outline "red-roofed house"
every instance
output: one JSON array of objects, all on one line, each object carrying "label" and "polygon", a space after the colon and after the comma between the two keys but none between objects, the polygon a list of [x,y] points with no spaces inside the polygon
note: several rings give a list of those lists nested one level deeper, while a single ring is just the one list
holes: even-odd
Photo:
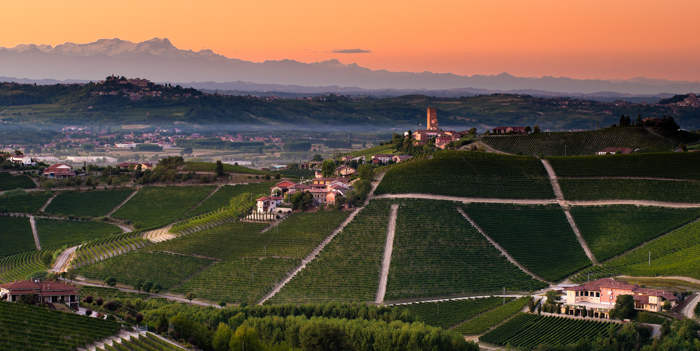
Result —
[{"label": "red-roofed house", "polygon": [[335,174],[339,176],[348,177],[357,172],[356,171],[356,170],[351,167],[343,165],[335,169]]},{"label": "red-roofed house", "polygon": [[276,196],[283,197],[289,190],[291,190],[289,189],[299,184],[286,180],[276,183],[273,187],[269,188],[271,189],[271,195]]},{"label": "red-roofed house", "polygon": [[260,213],[269,213],[273,212],[276,208],[282,201],[282,197],[262,197],[257,199],[257,211]]},{"label": "red-roofed house", "polygon": [[509,126],[507,127],[497,127],[493,129],[493,134],[526,134],[525,127],[515,126]]},{"label": "red-roofed house", "polygon": [[32,295],[38,300],[45,303],[57,303],[62,302],[74,309],[78,309],[79,305],[79,293],[77,288],[72,286],[57,282],[51,282],[19,281],[0,285],[0,300],[6,300],[10,302],[17,302],[23,296],[28,295]]},{"label": "red-roofed house", "polygon": [[43,174],[46,178],[50,178],[61,179],[66,178],[75,177],[76,173],[72,171],[72,166],[65,164],[54,164],[43,170]]},{"label": "red-roofed house", "polygon": [[374,160],[378,160],[382,163],[386,163],[390,161],[393,157],[395,155],[387,154],[375,154],[377,155],[373,155],[371,159]]}]

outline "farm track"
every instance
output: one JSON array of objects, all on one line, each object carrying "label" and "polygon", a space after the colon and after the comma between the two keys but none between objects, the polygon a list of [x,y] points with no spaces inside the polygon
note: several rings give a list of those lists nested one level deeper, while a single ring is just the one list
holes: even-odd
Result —
[{"label": "farm track", "polygon": [[483,143],[480,139],[477,143],[482,146],[489,152],[499,154],[509,155],[511,154],[495,149],[484,142]]},{"label": "farm track", "polygon": [[118,205],[107,214],[106,217],[109,217],[125,204],[132,198],[137,194],[139,189],[137,189]]},{"label": "farm track", "polygon": [[586,242],[583,237],[578,227],[575,222],[573,217],[568,209],[565,209],[564,213],[576,236],[581,246],[592,263],[596,265],[600,265],[599,264]]},{"label": "farm track", "polygon": [[399,205],[392,204],[387,229],[387,235],[382,264],[382,268],[379,283],[377,294],[375,301],[376,304],[382,304],[386,293],[386,289],[393,248],[397,218],[397,214]]},{"label": "farm track", "polygon": [[30,215],[29,217],[31,229],[32,229],[34,239],[37,250],[41,250],[40,240],[39,240],[37,228],[36,223],[34,216]]},{"label": "farm track", "polygon": [[66,268],[68,264],[72,259],[75,252],[79,246],[75,246],[67,249],[62,252],[57,259],[53,267],[51,268],[51,272],[57,273],[58,272],[62,272],[66,271]]},{"label": "farm track", "polygon": [[41,212],[45,212],[45,211],[48,206],[57,195],[58,197],[58,194],[54,194],[49,198],[39,210]]},{"label": "farm track", "polygon": [[560,186],[555,172],[549,161],[545,159],[540,159],[547,172],[556,198],[560,201],[564,201],[564,198],[562,190]]}]

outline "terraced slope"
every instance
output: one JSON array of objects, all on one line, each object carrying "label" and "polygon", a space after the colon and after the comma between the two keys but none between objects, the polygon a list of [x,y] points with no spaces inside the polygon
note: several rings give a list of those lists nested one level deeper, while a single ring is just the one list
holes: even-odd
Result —
[{"label": "terraced slope", "polygon": [[689,179],[700,180],[700,153],[692,152],[682,153],[663,153],[593,156],[571,157],[547,157],[559,177],[643,177]]},{"label": "terraced slope", "polygon": [[30,224],[29,218],[21,217],[0,217],[0,240],[0,257],[9,255],[25,251],[36,250],[36,246]]},{"label": "terraced slope", "polygon": [[27,251],[13,255],[0,258],[0,283],[5,283],[20,280],[27,280],[32,274],[40,271],[45,272],[48,268],[41,262],[41,257],[46,251],[55,254],[60,248],[58,247],[51,247],[36,251],[38,250]]},{"label": "terraced slope", "polygon": [[108,223],[92,221],[57,220],[51,219],[37,218],[36,222],[39,238],[42,246],[52,246],[70,243],[76,243],[109,236],[122,233],[122,229],[118,227]]},{"label": "terraced slope", "polygon": [[0,197],[0,210],[5,209],[10,213],[33,213],[39,210],[46,202],[50,196],[45,193],[27,193],[27,195],[4,197]]},{"label": "terraced slope", "polygon": [[494,309],[488,311],[459,325],[452,330],[467,335],[474,335],[483,333],[495,326],[501,323],[508,318],[520,312],[527,304],[530,297],[520,297],[522,298],[515,299]]},{"label": "terraced slope", "polygon": [[244,193],[251,193],[254,197],[258,194],[270,194],[270,187],[274,185],[274,182],[265,182],[263,183],[254,183],[246,185],[233,185],[235,186],[227,185],[222,187],[208,199],[187,213],[188,216],[195,216],[214,211],[223,207],[229,206],[229,201],[233,198]]},{"label": "terraced slope", "polygon": [[106,215],[130,195],[134,191],[130,189],[122,189],[118,190],[95,191],[87,192],[67,192],[59,194],[46,208],[45,212],[55,214],[83,216],[97,217]]},{"label": "terraced slope", "polygon": [[695,203],[700,202],[700,182],[696,181],[675,181],[653,180],[607,179],[559,179],[559,183],[562,189],[565,200],[618,200],[622,199],[672,202]]},{"label": "terraced slope", "polygon": [[165,187],[145,187],[138,192],[134,197],[112,215],[115,218],[128,220],[145,228],[165,225],[183,217],[187,211],[209,195],[214,190],[214,186],[185,186],[181,187],[173,186]]},{"label": "terraced slope", "polygon": [[26,175],[13,175],[7,172],[0,172],[0,191],[10,190],[19,188],[28,189],[36,188],[36,184]]},{"label": "terraced slope", "polygon": [[445,329],[468,319],[476,315],[497,307],[502,304],[503,299],[498,297],[489,297],[487,298],[453,300],[434,302],[415,303],[403,306],[395,306],[400,310],[407,310],[424,322],[429,325]]}]

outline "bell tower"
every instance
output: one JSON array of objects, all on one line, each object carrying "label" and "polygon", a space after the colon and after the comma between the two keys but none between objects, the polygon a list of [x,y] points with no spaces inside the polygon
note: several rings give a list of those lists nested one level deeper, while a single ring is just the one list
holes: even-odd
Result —
[{"label": "bell tower", "polygon": [[436,130],[438,129],[438,125],[437,112],[436,108],[428,108],[427,111],[427,130]]}]

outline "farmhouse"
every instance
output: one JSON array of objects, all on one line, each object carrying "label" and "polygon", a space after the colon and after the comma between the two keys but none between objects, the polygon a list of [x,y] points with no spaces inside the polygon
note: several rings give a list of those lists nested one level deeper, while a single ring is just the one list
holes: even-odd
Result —
[{"label": "farmhouse", "polygon": [[[325,178],[321,177],[315,178],[311,184],[298,184],[286,180],[277,184],[271,188],[271,197],[267,197],[258,199],[258,212],[269,212],[275,209],[282,201],[284,194],[292,195],[298,192],[308,191],[313,197],[315,204],[335,204],[336,200],[339,196],[344,196],[347,191],[350,188],[345,178]],[[277,202],[273,205],[265,204],[270,198]]]},{"label": "farmhouse", "polygon": [[404,155],[396,155],[392,157],[392,159],[395,163],[399,163],[400,162],[405,161],[413,157],[414,156]]},{"label": "farmhouse", "polygon": [[146,162],[125,162],[117,165],[120,169],[125,170],[134,169],[138,166],[141,166],[141,170],[153,170],[154,166],[153,164]]},{"label": "farmhouse", "polygon": [[343,165],[335,169],[335,174],[339,176],[348,177],[356,173],[356,170],[348,166]]},{"label": "farmhouse", "polygon": [[10,161],[16,164],[20,164],[26,166],[36,165],[36,162],[34,157],[27,155],[21,155],[19,156],[12,156],[10,157]]},{"label": "farmhouse", "polygon": [[43,170],[44,177],[49,178],[62,179],[66,178],[75,177],[76,173],[72,171],[72,166],[65,164],[55,164]]},{"label": "farmhouse", "polygon": [[57,303],[62,302],[74,309],[78,309],[79,301],[79,293],[76,287],[56,282],[22,281],[0,285],[0,300],[4,299],[10,302],[16,302],[20,300],[22,296],[30,295],[42,302],[47,303]]},{"label": "farmhouse", "polygon": [[262,213],[273,212],[276,208],[282,201],[282,197],[262,197],[257,199],[257,212]]},{"label": "farmhouse", "polygon": [[290,190],[290,187],[297,185],[296,183],[286,180],[275,184],[275,186],[271,187],[271,194],[282,197],[285,194]]},{"label": "farmhouse", "polygon": [[583,308],[590,309],[594,309],[594,317],[605,318],[609,318],[610,311],[614,306],[617,299],[620,295],[632,295],[635,302],[635,309],[640,310],[656,312],[661,312],[664,304],[668,300],[672,306],[675,306],[677,299],[674,295],[666,291],[660,290],[641,288],[636,285],[623,283],[610,279],[600,279],[577,286],[569,287],[564,289],[566,293],[565,304],[570,307],[569,314],[574,315],[578,315]]},{"label": "farmhouse", "polygon": [[377,160],[382,163],[386,163],[390,161],[393,157],[395,155],[387,154],[377,154],[372,156],[372,161]]},{"label": "farmhouse", "polygon": [[634,151],[630,148],[610,147],[601,150],[596,153],[598,155],[605,155],[624,154],[629,154],[633,152]]},{"label": "farmhouse", "polygon": [[525,127],[517,126],[503,126],[501,127],[497,127],[493,129],[493,134],[526,134]]}]

